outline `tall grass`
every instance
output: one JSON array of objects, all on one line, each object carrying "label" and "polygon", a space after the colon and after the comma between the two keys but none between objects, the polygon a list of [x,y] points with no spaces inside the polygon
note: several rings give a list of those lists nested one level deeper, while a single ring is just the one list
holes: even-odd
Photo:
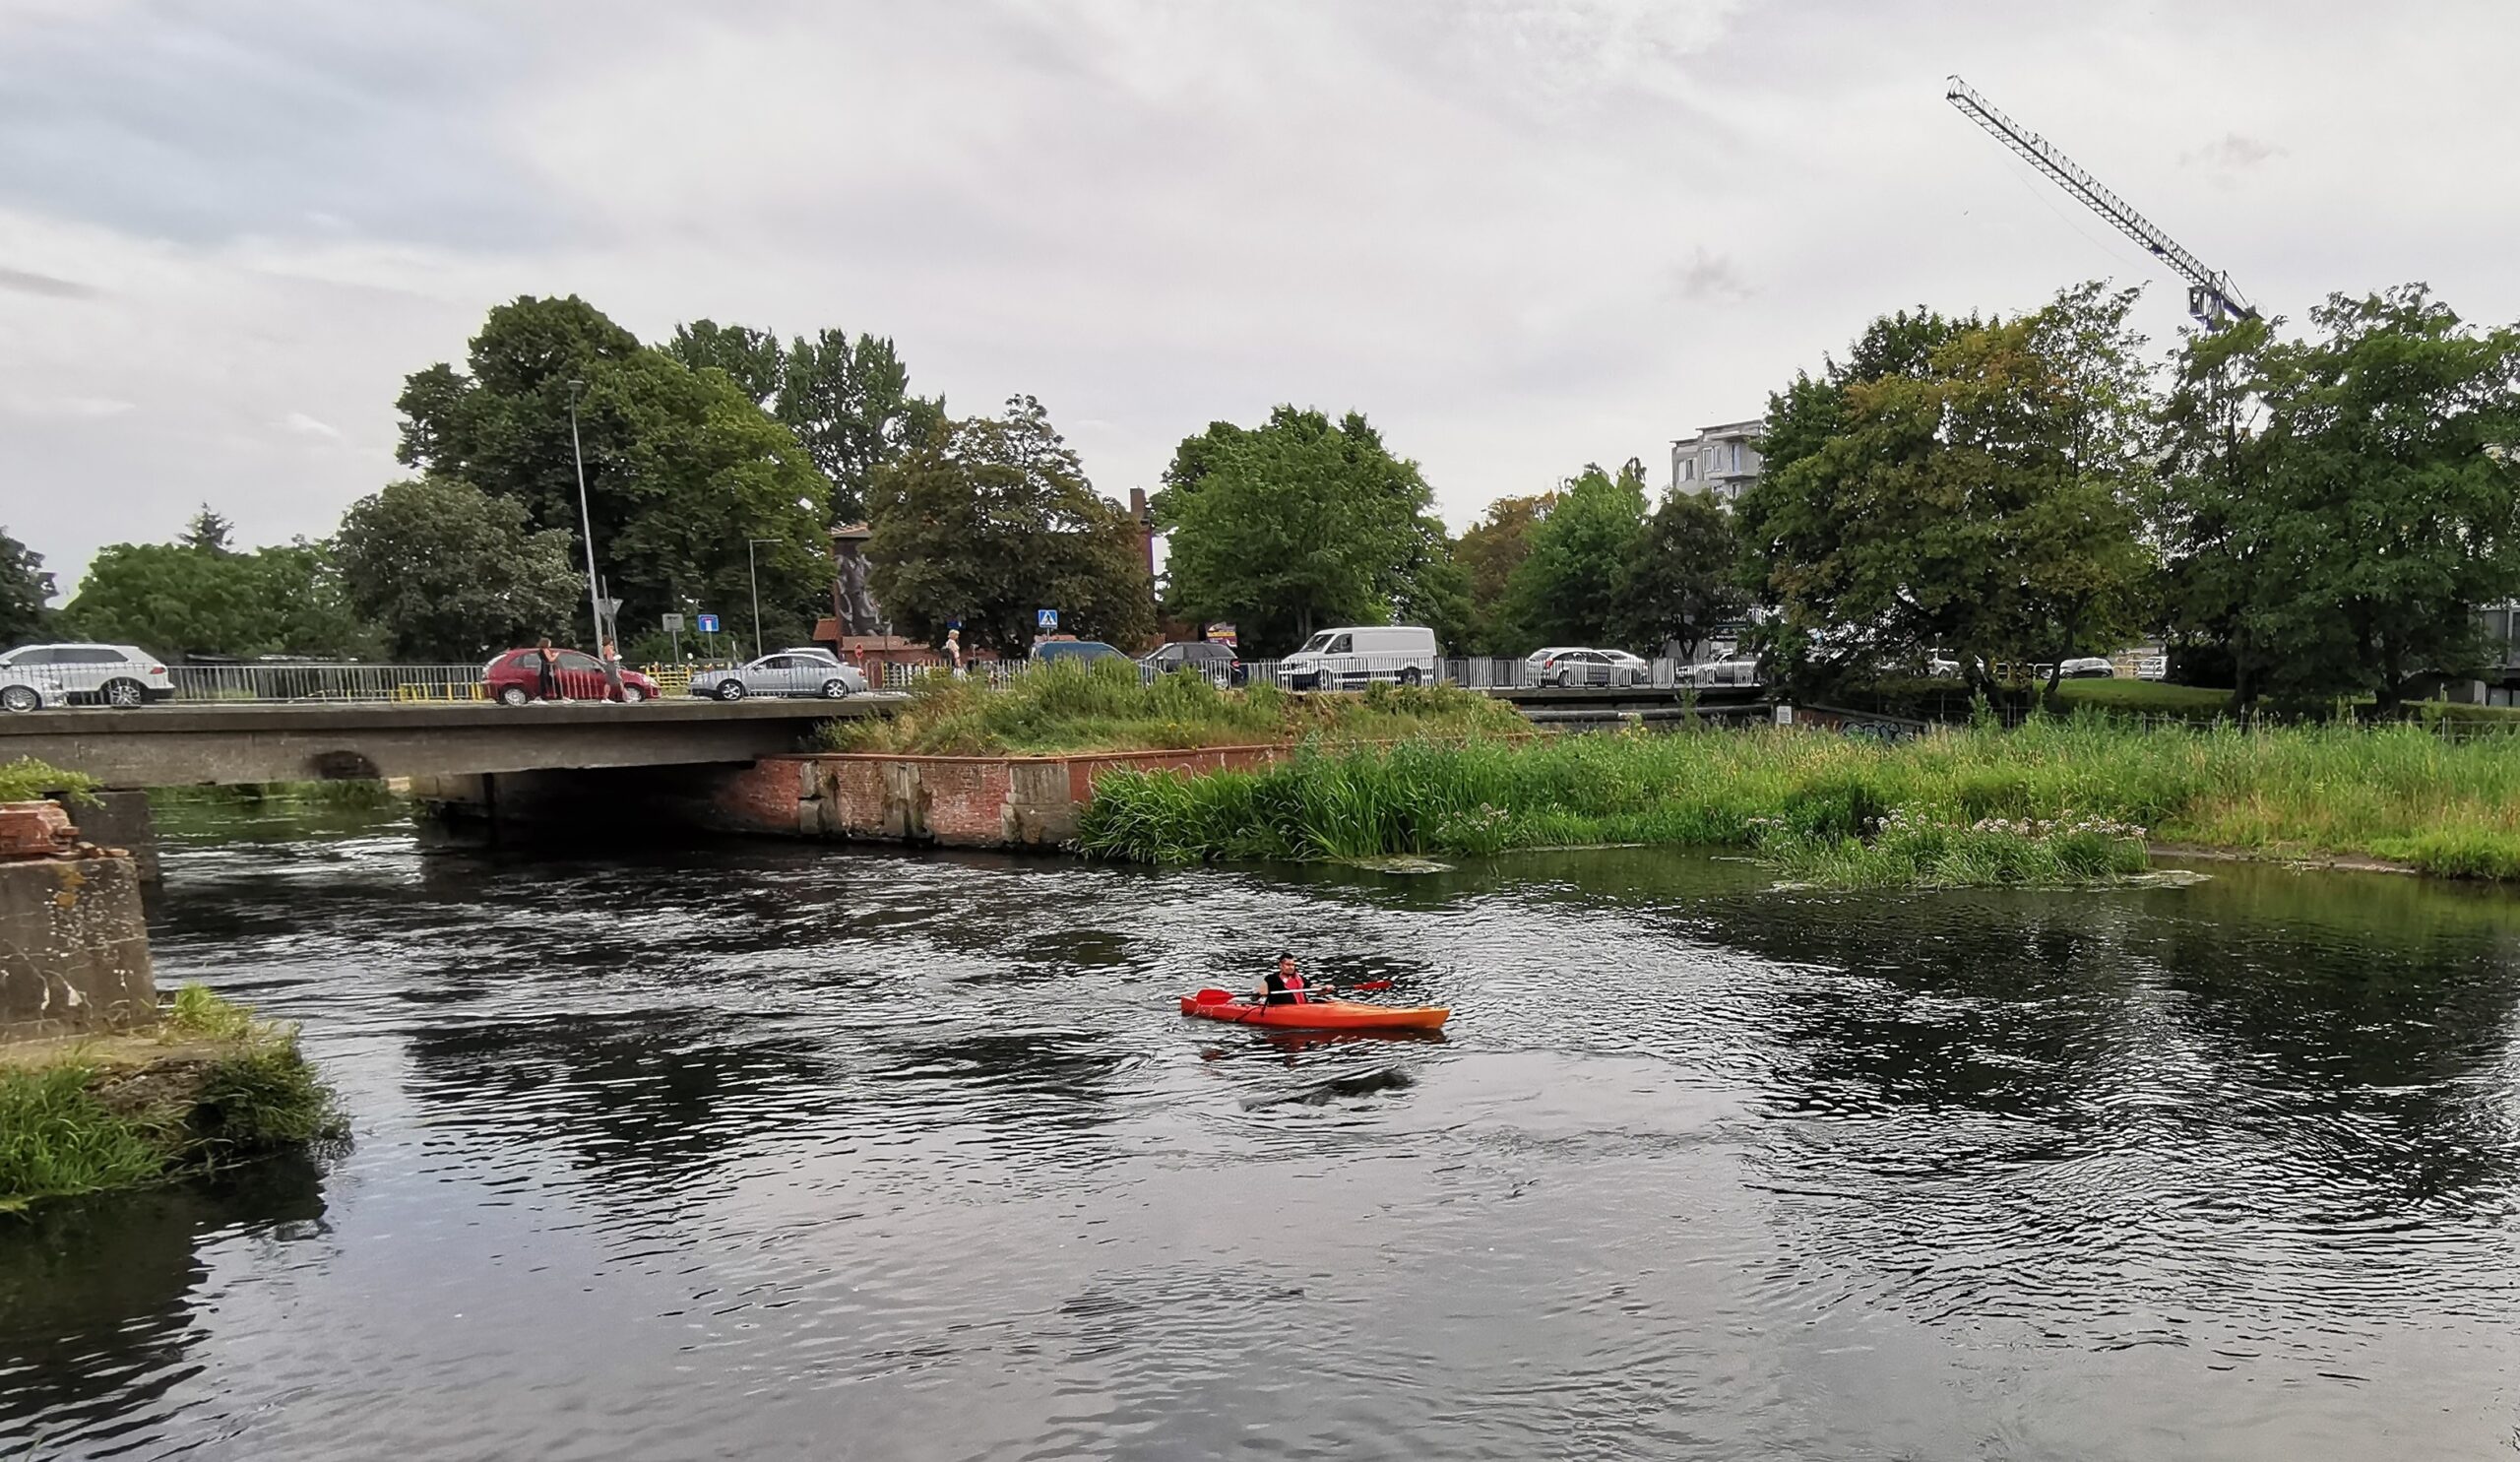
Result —
[{"label": "tall grass", "polygon": [[[272,1151],[327,1143],[347,1134],[334,1096],[299,1049],[294,1027],[253,1020],[250,1013],[197,985],[178,992],[161,1021],[161,1042],[211,1048],[184,1051],[162,1069],[82,1050],[48,1063],[0,1067],[0,1213],[39,1200],[131,1186],[215,1169]],[[100,1097],[112,1076],[142,1071],[141,1081]]]},{"label": "tall grass", "polygon": [[2096,715],[2035,720],[2011,731],[1981,726],[1892,745],[1793,730],[1595,735],[1513,744],[1490,742],[1319,751],[1271,768],[1191,778],[1160,773],[1104,778],[1081,820],[1079,846],[1090,855],[1161,862],[1220,858],[1334,858],[1396,853],[1475,855],[1521,848],[1622,842],[1779,851],[1790,837],[1820,846],[1851,839],[1873,846],[1893,811],[1921,826],[1975,830],[1982,823],[2124,823],[2162,840],[2277,856],[2368,854],[2447,875],[2520,878],[2520,740],[2447,743],[2419,728],[2309,727],[2256,731],[2132,729]]},{"label": "tall grass", "polygon": [[141,1184],[158,1178],[167,1164],[165,1148],[143,1124],[106,1109],[90,1091],[94,1072],[83,1064],[69,1063],[39,1067],[0,1069],[0,1211],[17,1210],[35,1200]]},{"label": "tall grass", "polygon": [[1228,691],[1195,674],[1169,674],[1145,683],[1133,662],[1106,660],[1095,664],[1055,663],[1032,670],[994,691],[981,680],[930,680],[892,718],[855,718],[827,726],[824,744],[837,750],[954,755],[1098,750],[1185,749],[1222,745],[1292,742],[1311,738],[1354,741],[1428,734],[1458,736],[1522,732],[1528,728],[1510,707],[1458,688],[1378,686],[1359,696],[1295,696],[1267,685]]}]

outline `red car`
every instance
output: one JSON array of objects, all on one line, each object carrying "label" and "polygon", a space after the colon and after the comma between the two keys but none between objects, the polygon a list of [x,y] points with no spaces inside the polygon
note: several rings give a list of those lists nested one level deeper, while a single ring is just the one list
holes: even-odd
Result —
[{"label": "red car", "polygon": [[[524,705],[541,695],[540,651],[529,647],[504,653],[484,666],[483,680],[486,694],[503,705]],[[595,701],[613,700],[603,662],[582,651],[556,650],[560,699]],[[621,670],[621,702],[634,703],[658,697],[659,685],[644,674],[625,668]]]}]

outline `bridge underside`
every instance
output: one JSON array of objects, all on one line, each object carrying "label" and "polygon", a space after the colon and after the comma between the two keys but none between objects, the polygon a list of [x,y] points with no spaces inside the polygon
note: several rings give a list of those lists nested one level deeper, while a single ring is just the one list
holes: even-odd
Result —
[{"label": "bridge underside", "polygon": [[659,702],[630,706],[588,702],[507,708],[488,704],[192,707],[40,712],[0,718],[0,761],[28,755],[119,788],[394,778],[451,778],[484,774],[741,763],[795,748],[816,725],[837,718],[890,713],[890,700]]}]

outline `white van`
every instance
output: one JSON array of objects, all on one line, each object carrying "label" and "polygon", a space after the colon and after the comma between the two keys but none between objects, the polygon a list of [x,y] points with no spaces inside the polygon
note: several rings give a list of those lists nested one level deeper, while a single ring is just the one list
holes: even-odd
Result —
[{"label": "white van", "polygon": [[1412,685],[1434,682],[1440,670],[1439,652],[1434,632],[1425,626],[1369,625],[1337,627],[1318,632],[1280,664],[1280,681],[1292,689],[1354,689],[1375,681]]}]

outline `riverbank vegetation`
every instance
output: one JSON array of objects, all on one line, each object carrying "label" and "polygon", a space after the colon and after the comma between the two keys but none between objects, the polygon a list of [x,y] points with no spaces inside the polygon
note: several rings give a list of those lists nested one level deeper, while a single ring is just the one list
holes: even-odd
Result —
[{"label": "riverbank vegetation", "polygon": [[336,1143],[348,1130],[330,1091],[302,1054],[294,1027],[254,1019],[248,1011],[198,986],[188,986],[167,1005],[154,1031],[73,1042],[43,1042],[0,1049],[0,1212],[20,1210],[40,1200],[141,1185],[215,1170],[273,1152]]},{"label": "riverbank vegetation", "polygon": [[1402,854],[1475,856],[1531,848],[1630,844],[1744,850],[1801,881],[1837,885],[2075,882],[2138,871],[2145,839],[2275,857],[2364,855],[2450,876],[2520,879],[2520,740],[2446,741],[2415,726],[2145,731],[2087,715],[2036,721],[2010,731],[1983,725],[1893,744],[1804,731],[1647,733],[1317,750],[1269,768],[1192,778],[1160,773],[1103,778],[1080,824],[1078,847],[1090,856],[1166,863],[1219,859],[1338,859]]},{"label": "riverbank vegetation", "polygon": [[824,744],[836,750],[952,755],[1171,749],[1308,742],[1327,744],[1525,733],[1529,727],[1512,708],[1479,693],[1448,687],[1374,686],[1360,695],[1299,696],[1266,685],[1227,690],[1194,673],[1174,673],[1144,683],[1134,663],[1106,659],[1097,665],[1053,664],[1035,668],[995,691],[978,679],[929,681],[892,718],[855,718],[828,725]]},{"label": "riverbank vegetation", "polygon": [[63,794],[74,803],[94,800],[93,794],[99,785],[95,779],[85,774],[67,770],[30,756],[22,756],[0,764],[0,802],[37,800],[54,794]]}]

